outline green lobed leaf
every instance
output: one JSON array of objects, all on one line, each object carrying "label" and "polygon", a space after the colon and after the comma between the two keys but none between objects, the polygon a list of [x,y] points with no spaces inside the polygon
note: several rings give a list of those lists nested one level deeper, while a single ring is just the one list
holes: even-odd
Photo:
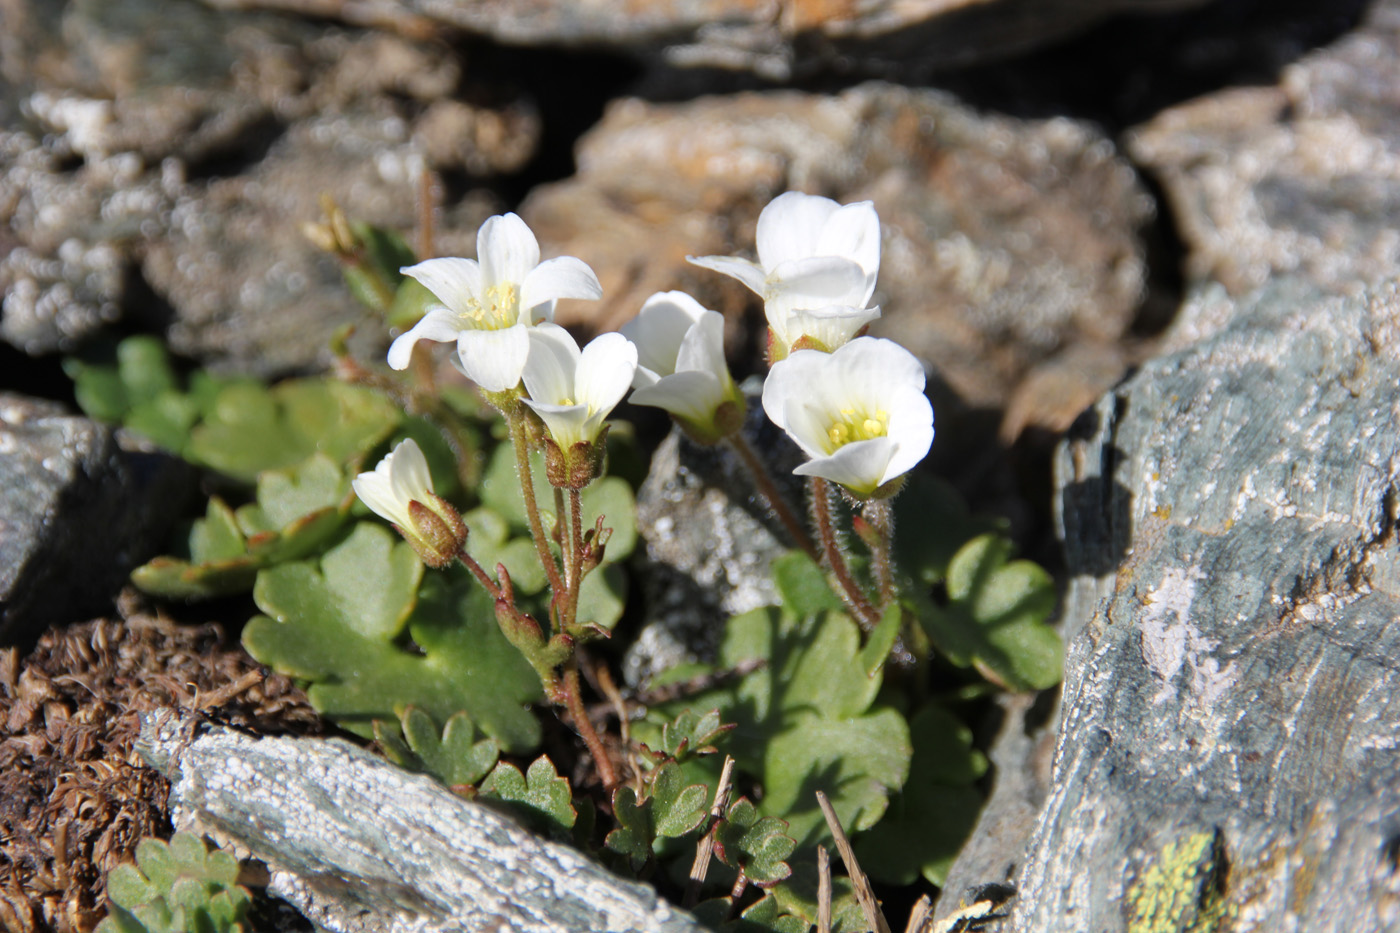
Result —
[{"label": "green lobed leaf", "polygon": [[708,811],[710,794],[708,787],[688,782],[679,766],[673,763],[662,764],[649,776],[648,787],[655,823],[655,832],[658,837],[678,838],[692,832],[704,821]]},{"label": "green lobed leaf", "polygon": [[[769,895],[783,912],[798,917],[810,926],[817,922],[817,908],[818,874],[814,858],[792,862],[793,873],[791,878],[769,890]],[[849,878],[834,874],[831,879],[832,899],[832,933],[866,933],[869,929]]]},{"label": "green lobed leaf", "polygon": [[842,601],[832,590],[824,573],[808,555],[801,551],[791,551],[772,561],[772,576],[784,606],[795,616],[801,618],[829,610],[839,612],[845,610]]},{"label": "green lobed leaf", "polygon": [[915,749],[908,782],[902,792],[893,797],[883,820],[856,840],[856,852],[863,869],[875,880],[898,885],[912,884],[920,874],[934,885],[943,885],[949,868],[975,824],[983,799],[974,785],[988,767],[984,756],[972,748],[972,731],[941,707],[931,704],[919,710],[909,721]]},{"label": "green lobed leaf", "polygon": [[722,739],[735,726],[722,722],[718,709],[713,709],[701,715],[687,708],[663,726],[660,748],[667,756],[682,762],[688,758],[716,753],[717,749],[714,744]]},{"label": "green lobed leaf", "polygon": [[529,823],[546,826],[552,833],[566,838],[577,817],[577,813],[573,806],[569,782],[558,774],[550,760],[542,755],[535,760],[524,775],[513,765],[503,762],[497,766],[480,786],[480,795],[497,799],[513,805],[512,810],[525,816]]},{"label": "green lobed leaf", "polygon": [[656,838],[655,818],[650,798],[639,800],[635,791],[629,785],[615,789],[613,796],[614,819],[619,825],[609,833],[605,840],[606,848],[626,858],[633,872],[639,871],[653,856],[653,843]]},{"label": "green lobed leaf", "polygon": [[741,869],[753,884],[766,888],[786,879],[793,873],[786,861],[797,846],[796,840],[786,834],[789,825],[783,820],[773,817],[760,817],[758,810],[747,798],[740,797],[729,806],[724,819],[717,827],[715,853],[724,864]]},{"label": "green lobed leaf", "polygon": [[[256,617],[244,629],[243,644],[256,659],[290,675],[312,680],[307,694],[317,709],[351,731],[369,735],[373,719],[388,719],[408,705],[418,706],[439,722],[465,711],[476,725],[510,752],[526,752],[539,744],[539,724],[525,704],[540,700],[539,678],[499,631],[492,598],[461,567],[434,573],[421,580],[422,567],[407,544],[398,541],[378,523],[362,522],[320,561],[307,560],[284,564],[260,572],[253,596],[267,616]],[[411,644],[402,642],[405,623]]]},{"label": "green lobed leaf", "polygon": [[723,718],[736,724],[726,746],[742,770],[760,780],[764,790],[759,812],[789,821],[789,833],[806,849],[827,835],[814,795],[815,790],[825,791],[847,831],[856,832],[875,824],[885,809],[889,795],[904,785],[912,752],[907,725],[897,710],[871,707],[882,681],[879,673],[868,675],[860,658],[858,627],[842,613],[827,612],[801,619],[770,609],[759,609],[730,620],[720,652],[722,666],[731,668],[756,658],[766,662],[731,686],[693,698],[696,705],[718,707]]},{"label": "green lobed leaf", "polygon": [[[477,785],[496,765],[500,752],[499,744],[494,738],[482,737],[466,712],[460,712],[449,718],[445,727],[440,731],[433,718],[423,710],[410,705],[401,714],[400,723],[407,749],[411,751],[416,769],[428,773],[448,786]],[[380,737],[380,722],[376,722],[376,738]]]},{"label": "green lobed leaf", "polygon": [[262,472],[294,466],[318,451],[340,464],[362,455],[387,438],[403,417],[397,406],[378,392],[326,378],[310,378],[285,382],[269,388],[253,383],[238,383],[221,388],[211,402],[202,422],[193,428],[185,454],[194,461],[250,483]]},{"label": "green lobed leaf", "polygon": [[987,534],[967,542],[952,559],[947,575],[948,606],[926,608],[921,620],[935,646],[956,665],[976,665],[988,678],[1010,690],[1045,689],[1059,682],[1063,668],[1063,647],[1057,633],[1046,622],[1055,607],[1055,592],[1052,578],[1040,567],[1026,560],[1010,561],[1011,543],[998,535]]}]

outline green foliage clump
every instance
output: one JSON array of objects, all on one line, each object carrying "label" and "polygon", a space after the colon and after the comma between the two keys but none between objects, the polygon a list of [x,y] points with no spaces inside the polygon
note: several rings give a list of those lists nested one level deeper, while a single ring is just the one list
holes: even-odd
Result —
[{"label": "green foliage clump", "polygon": [[238,862],[228,853],[218,850],[209,851],[198,836],[178,832],[168,844],[156,839],[143,839],[136,848],[136,865],[120,865],[108,875],[109,916],[98,925],[98,933],[242,933],[251,899],[248,891],[237,884]]}]

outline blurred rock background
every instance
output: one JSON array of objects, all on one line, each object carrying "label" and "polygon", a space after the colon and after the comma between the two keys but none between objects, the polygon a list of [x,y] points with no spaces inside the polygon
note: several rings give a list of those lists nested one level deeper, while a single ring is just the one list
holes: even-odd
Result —
[{"label": "blurred rock background", "polygon": [[[1361,386],[1374,393],[1386,382],[1400,275],[1400,3],[1395,0],[0,0],[0,390],[71,404],[71,391],[57,363],[134,332],[160,333],[181,356],[218,369],[272,377],[327,366],[329,335],[358,323],[353,349],[373,361],[390,335],[347,296],[337,266],[298,231],[317,216],[323,194],[355,218],[414,234],[429,211],[438,253],[473,255],[475,228],[492,213],[516,209],[538,233],[545,255],[577,254],[598,270],[606,298],[560,308],[560,320],[584,333],[617,328],[654,291],[681,287],[728,317],[731,358],[740,374],[760,369],[762,311],[739,285],[685,264],[685,256],[751,251],[756,214],[776,194],[795,188],[844,201],[873,199],[884,223],[877,333],[901,340],[928,364],[939,434],[930,462],[980,509],[1008,517],[1026,551],[1075,581],[1064,609],[1073,704],[1061,729],[1051,703],[1007,702],[993,803],[953,885],[1000,879],[1024,867],[1023,884],[1059,893],[1040,897],[1017,929],[1064,929],[1055,925],[1077,909],[1106,930],[1127,891],[1073,889],[1074,852],[1121,868],[1125,839],[1145,853],[1173,840],[1163,821],[1190,828],[1228,822],[1221,813],[1181,806],[1150,826],[1142,803],[1187,766],[1188,754],[1112,797],[1112,831],[1077,824],[1106,798],[1093,782],[1104,735],[1122,736],[1164,713],[1124,701],[1110,718],[1102,685],[1117,682],[1112,665],[1148,664],[1126,679],[1151,693],[1175,669],[1141,645],[1138,627],[1158,639],[1161,615],[1131,621],[1106,638],[1101,608],[1142,603],[1119,571],[1127,554],[1145,593],[1160,591],[1172,570],[1216,560],[1184,545],[1158,555],[1161,523],[1200,504],[1182,489],[1191,484],[1246,482],[1248,468],[1176,451],[1236,436],[1202,412],[1177,411],[1182,391],[1259,420],[1294,417],[1268,452],[1240,444],[1248,456],[1308,464],[1255,494],[1287,497],[1291,483],[1314,490],[1345,486],[1356,455],[1295,424],[1300,412],[1270,411],[1273,382],[1303,406],[1306,384]],[[93,515],[88,491],[64,493],[64,482],[112,474],[96,486],[161,500],[159,483],[136,482],[131,453],[48,405],[7,397],[0,468],[22,479],[40,467],[47,477],[41,523],[0,510],[0,606],[27,604],[50,577],[60,525]],[[1240,561],[1272,576],[1248,593],[1292,594],[1291,582],[1370,575],[1369,549],[1393,545],[1391,485],[1370,486],[1352,514],[1360,556],[1328,539],[1309,567]],[[1323,929],[1333,897],[1375,867],[1360,854],[1321,875],[1313,900],[1240,929]],[[1285,865],[1297,839],[1264,837],[1249,823],[1250,794],[1206,764],[1196,798],[1244,800],[1225,837],[1252,857],[1276,850]],[[1390,779],[1332,749],[1327,767],[1352,776],[1336,797],[1377,826],[1394,824],[1395,802],[1354,789]],[[1337,810],[1261,801],[1259,820],[1311,821],[1345,836]],[[1186,682],[1181,707],[1197,722],[1214,703],[1222,716],[1251,706],[1260,683],[1234,684],[1235,701],[1192,699]],[[1177,652],[1203,666],[1217,646],[1243,644],[1239,630],[1210,629]],[[1373,406],[1337,419],[1379,437],[1397,426],[1392,407]],[[1347,835],[1349,852],[1397,851],[1384,828]],[[140,562],[160,528],[142,527],[119,557]],[[60,461],[45,446],[59,436],[98,437]],[[1133,472],[1127,464],[1196,462],[1196,473]],[[1088,407],[1051,481],[1055,443]],[[1380,744],[1396,718],[1383,710],[1363,738]],[[1240,374],[1221,358],[1251,354],[1261,366]],[[1242,754],[1263,754],[1275,739],[1246,735]],[[1388,916],[1378,905],[1355,928],[1383,929]],[[1261,904],[1288,886],[1261,874]],[[1366,455],[1367,467],[1389,477],[1394,459]],[[1389,690],[1383,666],[1367,674],[1366,689]],[[1341,514],[1324,494],[1317,514]]]}]

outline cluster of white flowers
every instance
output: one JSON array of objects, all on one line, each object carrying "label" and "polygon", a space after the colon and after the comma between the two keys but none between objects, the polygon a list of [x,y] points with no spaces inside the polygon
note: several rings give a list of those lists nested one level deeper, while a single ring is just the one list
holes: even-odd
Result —
[{"label": "cluster of white flowers", "polygon": [[[516,393],[541,418],[553,442],[563,449],[595,443],[609,414],[631,387],[633,403],[664,408],[694,439],[714,444],[740,429],[745,404],[724,359],[722,316],[679,291],[654,294],[620,333],[603,334],[581,350],[566,330],[552,323],[556,301],[562,298],[598,299],[603,292],[594,271],[576,257],[541,260],[537,239],[518,216],[491,217],[478,232],[478,259],[433,258],[404,269],[438,299],[419,323],[394,341],[387,357],[392,368],[406,369],[417,341],[456,342],[458,367],[488,393]],[[870,201],[842,206],[827,198],[789,192],[764,208],[757,224],[757,262],[735,257],[690,257],[694,264],[735,277],[763,298],[769,329],[770,370],[762,394],[764,411],[812,458],[795,472],[831,480],[862,499],[885,494],[927,454],[933,435],[933,412],[924,392],[924,369],[908,351],[891,341],[858,336],[881,312],[871,304],[880,262],[880,222]],[[355,489],[370,508],[402,527],[410,497],[430,493],[415,449],[356,479]]]}]

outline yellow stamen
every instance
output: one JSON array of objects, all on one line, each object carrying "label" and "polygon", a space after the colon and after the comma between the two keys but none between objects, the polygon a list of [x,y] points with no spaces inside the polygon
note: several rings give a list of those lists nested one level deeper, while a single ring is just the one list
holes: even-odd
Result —
[{"label": "yellow stamen", "polygon": [[849,443],[882,437],[888,434],[888,413],[882,410],[877,411],[873,414],[858,413],[853,409],[847,408],[840,411],[840,419],[831,423],[826,431],[832,452]]},{"label": "yellow stamen", "polygon": [[475,329],[488,330],[498,330],[513,326],[516,322],[520,311],[518,287],[512,283],[501,283],[486,290],[481,300],[471,299],[460,316]]}]

